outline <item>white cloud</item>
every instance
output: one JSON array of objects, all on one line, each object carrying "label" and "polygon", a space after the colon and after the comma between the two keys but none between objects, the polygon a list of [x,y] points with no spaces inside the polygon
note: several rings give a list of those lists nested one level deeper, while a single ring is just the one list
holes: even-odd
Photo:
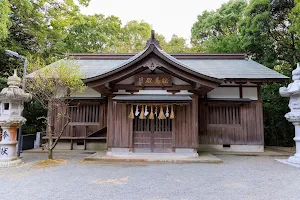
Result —
[{"label": "white cloud", "polygon": [[120,18],[124,24],[132,20],[143,20],[151,24],[153,29],[157,32],[164,35],[169,40],[173,34],[189,39],[191,34],[191,28],[193,24],[197,19],[197,15],[201,14],[205,10],[213,10],[219,8],[224,3],[229,0],[186,0],[184,1],[174,0],[108,0],[91,0],[90,6],[81,8],[81,12],[85,14],[95,14],[114,15]]}]

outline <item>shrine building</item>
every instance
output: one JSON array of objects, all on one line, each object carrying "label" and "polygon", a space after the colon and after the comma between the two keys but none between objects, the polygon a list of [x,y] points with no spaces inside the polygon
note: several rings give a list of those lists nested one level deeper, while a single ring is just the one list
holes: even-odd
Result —
[{"label": "shrine building", "polygon": [[[260,64],[248,58],[246,54],[237,53],[225,54],[181,53],[169,54],[163,51],[155,37],[153,30],[152,35],[148,41],[144,50],[136,54],[105,54],[73,53],[66,55],[80,66],[86,77],[83,81],[87,86],[86,91],[67,97],[72,99],[68,112],[71,120],[59,142],[56,149],[93,149],[106,148],[108,155],[142,152],[152,153],[184,153],[194,155],[202,151],[264,152],[264,131],[261,92],[261,87],[264,83],[285,81],[287,77]],[[52,126],[53,130],[59,130],[63,124],[53,120]]]}]

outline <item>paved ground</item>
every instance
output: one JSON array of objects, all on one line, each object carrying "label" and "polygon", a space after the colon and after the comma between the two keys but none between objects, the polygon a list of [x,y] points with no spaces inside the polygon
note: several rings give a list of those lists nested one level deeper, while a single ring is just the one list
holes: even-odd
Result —
[{"label": "paved ground", "polygon": [[46,155],[38,153],[23,154],[25,163],[21,166],[15,168],[5,169],[0,169],[0,200],[33,200],[37,199],[54,200],[66,200],[70,199],[74,200],[97,199],[120,199],[124,200],[145,199],[217,199],[235,200],[260,199],[266,200],[271,199],[279,199],[300,200],[300,169],[277,162],[274,158],[288,158],[284,156],[277,157],[263,156],[249,156],[217,155],[225,162],[221,164],[184,164],[130,163],[109,163],[81,162],[86,155],[75,152],[71,154],[56,153],[56,158],[66,159],[67,163],[54,167],[50,167],[36,166],[35,163],[40,160],[45,159]]}]

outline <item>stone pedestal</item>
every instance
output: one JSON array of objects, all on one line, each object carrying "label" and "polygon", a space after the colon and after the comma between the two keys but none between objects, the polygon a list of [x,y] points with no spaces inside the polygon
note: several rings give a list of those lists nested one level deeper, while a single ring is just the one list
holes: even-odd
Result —
[{"label": "stone pedestal", "polygon": [[284,97],[290,97],[289,103],[289,107],[291,111],[285,115],[286,119],[291,122],[292,122],[295,127],[295,135],[294,140],[296,143],[296,153],[295,155],[290,157],[287,161],[294,164],[299,164],[300,166],[300,67],[298,62],[298,65],[296,69],[292,72],[292,78],[294,82],[290,83],[287,87],[281,87],[279,90],[280,95]]},{"label": "stone pedestal", "polygon": [[296,143],[296,153],[295,155],[290,157],[288,160],[288,162],[296,164],[299,164],[300,166],[300,122],[295,122],[297,123],[293,123],[295,127],[295,135],[294,140]]},{"label": "stone pedestal", "polygon": [[1,127],[3,131],[2,134],[2,140],[0,143],[0,167],[4,167],[17,165],[17,164],[21,163],[21,160],[16,157],[16,150],[17,152],[16,146],[18,142],[17,141],[17,128],[20,126],[16,124],[8,125],[10,124],[1,124]]}]

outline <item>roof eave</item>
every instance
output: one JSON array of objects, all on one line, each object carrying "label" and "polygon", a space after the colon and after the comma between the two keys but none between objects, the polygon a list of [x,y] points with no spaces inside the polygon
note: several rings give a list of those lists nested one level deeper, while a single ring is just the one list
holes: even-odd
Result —
[{"label": "roof eave", "polygon": [[276,82],[277,83],[284,82],[289,80],[289,77],[285,77],[287,78],[225,78],[224,81],[226,82],[230,81],[235,82],[245,82],[266,83],[272,83]]},{"label": "roof eave", "polygon": [[88,83],[105,77],[115,73],[122,70],[127,67],[137,62],[142,59],[146,56],[150,54],[153,51],[150,49],[150,45],[148,45],[145,49],[143,53],[131,61],[127,63],[123,64],[122,64],[117,68],[113,70],[100,75],[84,79],[83,80],[84,83]]}]

